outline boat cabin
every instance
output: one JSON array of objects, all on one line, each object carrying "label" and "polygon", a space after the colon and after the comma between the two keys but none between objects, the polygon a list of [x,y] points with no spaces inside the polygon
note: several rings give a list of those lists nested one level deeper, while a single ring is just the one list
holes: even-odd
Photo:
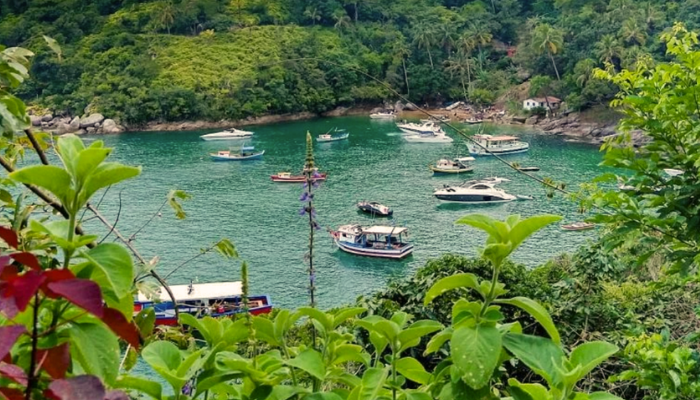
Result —
[{"label": "boat cabin", "polygon": [[483,145],[488,148],[510,147],[519,142],[519,138],[512,136],[502,136],[480,135],[476,135],[472,138],[477,141]]},{"label": "boat cabin", "polygon": [[218,151],[217,154],[217,156],[224,157],[229,157],[231,152],[229,151]]},{"label": "boat cabin", "polygon": [[318,136],[318,139],[327,140],[332,139],[332,135],[328,134],[322,134]]},{"label": "boat cabin", "polygon": [[376,226],[363,228],[358,225],[346,225],[340,227],[338,231],[338,242],[350,244],[360,247],[379,249],[398,249],[408,245],[402,241],[407,234],[408,228],[403,227],[385,226]]}]

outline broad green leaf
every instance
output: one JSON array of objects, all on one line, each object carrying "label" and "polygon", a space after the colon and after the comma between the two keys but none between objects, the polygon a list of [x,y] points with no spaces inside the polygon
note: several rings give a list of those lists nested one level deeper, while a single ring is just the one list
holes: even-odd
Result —
[{"label": "broad green leaf", "polygon": [[162,395],[162,388],[159,383],[149,379],[145,379],[130,375],[123,375],[118,377],[113,386],[116,389],[134,390],[147,395],[155,399],[160,400]]},{"label": "broad green leaf", "polygon": [[429,355],[441,349],[445,342],[451,339],[453,332],[453,327],[448,327],[442,331],[432,337],[428,343],[424,355]]},{"label": "broad green leaf", "polygon": [[361,314],[367,310],[365,308],[357,307],[352,308],[344,308],[337,311],[333,317],[332,329],[334,329],[349,319],[355,317],[360,314]]},{"label": "broad green leaf", "polygon": [[606,342],[598,341],[593,342],[588,342],[578,346],[572,352],[570,356],[570,361],[573,367],[579,366],[580,369],[576,377],[576,381],[580,380],[593,370],[597,366],[614,354],[619,350],[617,346]]},{"label": "broad green leaf", "polygon": [[[301,387],[297,387],[288,385],[275,385],[272,390],[272,392],[264,400],[286,400],[296,396],[296,395],[309,392],[309,390],[305,388]],[[308,399],[310,397],[303,397],[304,399]]]},{"label": "broad green leaf", "polygon": [[294,358],[286,361],[286,364],[304,371],[308,373],[312,376],[320,380],[324,379],[326,373],[322,355],[314,349],[308,348]]},{"label": "broad green leaf", "polygon": [[370,341],[375,349],[375,352],[378,358],[382,354],[390,342],[385,338],[385,337],[379,333],[375,331],[370,331]]},{"label": "broad green leaf", "polygon": [[142,357],[146,363],[150,365],[152,369],[156,372],[172,386],[174,392],[179,393],[182,388],[188,379],[177,375],[177,371],[182,362],[182,357],[180,351],[174,344],[164,341],[156,341],[145,347],[142,352]]},{"label": "broad green leaf", "polygon": [[309,307],[302,307],[297,310],[299,314],[316,320],[322,324],[326,331],[329,331],[333,329],[333,321],[329,315],[317,309]]},{"label": "broad green leaf", "polygon": [[214,246],[217,252],[223,256],[227,258],[236,258],[239,256],[237,251],[233,243],[228,239],[220,239]]},{"label": "broad green leaf", "polygon": [[538,215],[519,221],[511,230],[508,238],[512,246],[513,251],[523,243],[526,239],[537,231],[550,224],[558,221],[562,219],[562,216],[550,215]]},{"label": "broad green leaf", "polygon": [[313,393],[304,397],[304,400],[343,400],[343,398],[338,395],[338,394],[330,392],[316,392],[318,393]]},{"label": "broad green leaf", "polygon": [[250,333],[246,324],[246,319],[238,319],[228,327],[224,330],[224,340],[229,344],[233,344],[242,342],[248,339]]},{"label": "broad green leaf", "polygon": [[400,332],[400,329],[398,325],[392,321],[388,321],[384,320],[385,321],[380,321],[374,324],[376,331],[381,334],[391,342],[395,340]]},{"label": "broad green leaf", "polygon": [[252,318],[253,325],[255,332],[257,338],[264,341],[273,346],[280,346],[280,344],[275,337],[274,328],[273,322],[266,318],[257,316]]},{"label": "broad green leaf", "polygon": [[75,176],[76,174],[76,161],[80,152],[85,149],[84,143],[82,141],[77,135],[72,134],[68,134],[60,137],[57,141],[56,150],[67,171],[68,171],[70,175]]},{"label": "broad green leaf", "polygon": [[101,189],[115,184],[127,179],[133,178],[141,173],[141,167],[136,167],[126,166],[119,163],[109,162],[105,162],[96,168],[87,180],[81,193],[83,202],[87,202],[95,192]]},{"label": "broad green leaf", "polygon": [[199,319],[192,315],[187,313],[179,314],[179,323],[182,325],[187,325],[195,329],[201,333],[204,339],[208,342],[211,340],[208,338],[208,333],[204,327],[201,323],[200,319]]},{"label": "broad green leaf", "polygon": [[[508,381],[510,387],[509,390],[513,396],[515,400],[549,400],[553,397],[551,395],[545,387],[539,384],[525,384],[521,383],[515,379],[510,378]],[[518,394],[518,391],[512,389],[519,389],[527,395],[527,399],[523,396]]]},{"label": "broad green leaf", "polygon": [[349,361],[359,362],[365,365],[368,365],[370,361],[369,356],[363,350],[362,346],[351,344],[343,344],[334,349],[334,354],[335,358],[333,359],[332,364],[335,365]]},{"label": "broad green leaf", "polygon": [[70,350],[72,358],[77,361],[84,372],[99,377],[108,385],[112,385],[118,374],[120,359],[120,353],[118,339],[107,327],[102,324],[80,323],[71,325],[69,332],[71,343]]},{"label": "broad green leaf", "polygon": [[511,245],[506,243],[491,243],[486,246],[482,251],[482,256],[491,262],[495,266],[500,266],[504,260],[510,255],[513,249]]},{"label": "broad green leaf", "polygon": [[146,338],[150,337],[153,333],[155,326],[155,321],[156,319],[155,310],[151,307],[142,309],[134,318],[134,321],[138,327],[142,337]]},{"label": "broad green leaf", "polygon": [[421,320],[423,321],[418,321],[399,333],[398,338],[401,346],[400,351],[406,350],[408,348],[409,344],[417,341],[419,342],[422,337],[431,333],[438,331],[443,328],[443,325],[436,321],[430,320]]},{"label": "broad green leaf", "polygon": [[504,238],[501,237],[499,231],[495,225],[497,221],[489,216],[478,214],[471,214],[460,218],[455,224],[468,225],[473,227],[484,231],[499,242],[502,242]]},{"label": "broad green leaf", "polygon": [[197,380],[195,398],[197,398],[200,394],[205,392],[223,383],[232,381],[236,379],[240,379],[243,375],[239,372],[234,373],[225,373],[204,377],[199,376]]},{"label": "broad green leaf", "polygon": [[201,349],[193,352],[186,356],[178,367],[176,371],[176,376],[189,380],[193,375],[199,371],[203,362],[202,355],[205,349]]},{"label": "broad green leaf", "polygon": [[102,286],[107,285],[115,294],[119,299],[131,292],[132,284],[134,277],[134,270],[132,260],[127,250],[118,244],[110,243],[103,243],[81,254],[92,263],[97,268],[93,274],[93,279]]},{"label": "broad green leaf", "polygon": [[35,165],[26,167],[9,174],[10,178],[18,182],[37,186],[48,191],[52,194],[64,205],[68,208],[72,207],[75,194],[72,188],[71,177],[66,170],[56,166],[48,165]]},{"label": "broad green leaf", "polygon": [[501,351],[502,341],[500,331],[493,326],[478,325],[473,327],[466,326],[455,329],[451,340],[452,358],[454,363],[458,368],[464,380],[471,388],[476,389],[484,387],[489,381],[493,373],[494,369],[498,366],[498,362]]},{"label": "broad green leaf", "polygon": [[435,283],[428,291],[424,300],[424,305],[427,305],[431,302],[438,296],[450,290],[458,288],[467,288],[478,289],[478,278],[473,274],[466,273],[464,274],[457,274],[442,279]]},{"label": "broad green leaf", "polygon": [[399,398],[401,400],[433,400],[432,396],[428,393],[415,390],[402,390],[401,394]]},{"label": "broad green leaf", "polygon": [[216,354],[216,365],[218,370],[224,373],[243,372],[247,371],[250,366],[252,361],[248,360],[237,354],[232,352],[224,351]]},{"label": "broad green leaf", "polygon": [[279,343],[284,343],[284,337],[288,329],[290,320],[290,310],[283,309],[276,315],[273,321],[273,326],[274,330],[275,338]]},{"label": "broad green leaf", "polygon": [[537,302],[531,299],[524,297],[517,297],[509,299],[499,299],[494,302],[498,303],[511,305],[522,309],[530,315],[546,330],[550,337],[557,345],[561,345],[561,341],[559,333],[551,317],[545,308]]},{"label": "broad green leaf", "polygon": [[59,62],[61,61],[62,57],[62,50],[60,46],[56,40],[48,36],[44,35],[43,36],[43,37],[50,49],[57,55]]},{"label": "broad green leaf", "polygon": [[405,312],[399,311],[395,312],[394,312],[390,319],[390,321],[394,322],[400,329],[404,328],[406,324],[412,317],[412,316]]},{"label": "broad green leaf", "polygon": [[204,329],[208,337],[207,341],[210,347],[214,346],[223,340],[224,331],[221,322],[218,320],[209,316],[207,316],[201,319],[201,324]]},{"label": "broad green leaf", "polygon": [[414,358],[410,357],[405,357],[396,361],[396,370],[402,375],[408,379],[415,382],[426,385],[430,382],[431,374],[427,372],[420,362]]},{"label": "broad green leaf", "polygon": [[534,372],[542,377],[549,383],[550,387],[555,385],[561,381],[562,377],[560,371],[564,370],[563,364],[565,357],[562,349],[551,340],[546,338],[536,336],[515,334],[506,334],[503,338],[503,346],[517,358],[527,365]]},{"label": "broad green leaf", "polygon": [[388,374],[388,368],[369,368],[363,373],[361,384],[353,390],[347,400],[375,400],[381,391]]},{"label": "broad green leaf", "polygon": [[623,399],[617,396],[604,392],[594,392],[587,395],[589,396],[589,400],[623,400]]},{"label": "broad green leaf", "polygon": [[110,153],[112,149],[104,148],[89,148],[80,152],[74,163],[75,163],[75,174],[74,178],[78,187],[82,186],[87,178],[107,157]]}]

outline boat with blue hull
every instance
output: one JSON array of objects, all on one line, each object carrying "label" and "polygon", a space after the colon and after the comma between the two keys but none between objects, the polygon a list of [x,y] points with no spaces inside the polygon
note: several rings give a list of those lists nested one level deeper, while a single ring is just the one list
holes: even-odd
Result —
[{"label": "boat with blue hull", "polygon": [[325,134],[319,135],[316,140],[319,142],[328,142],[339,141],[348,139],[349,134],[346,130],[335,128]]},{"label": "boat with blue hull", "polygon": [[[243,313],[245,309],[242,300],[242,282],[225,282],[183,285],[173,285],[169,287],[175,299],[179,313],[192,315],[196,317],[210,316],[215,317],[223,317]],[[139,293],[134,303],[134,316],[144,309],[153,308],[156,316],[156,325],[177,325],[178,322],[175,315],[175,306],[165,290],[160,288],[159,295],[160,301],[146,297],[143,293]],[[248,312],[254,315],[270,313],[273,307],[270,297],[266,295],[250,295],[248,299]]]},{"label": "boat with blue hull", "polygon": [[506,155],[522,153],[529,151],[529,144],[521,141],[517,137],[511,136],[494,136],[483,134],[472,136],[471,139],[477,143],[469,142],[468,146],[470,154],[476,156]]},{"label": "boat with blue hull", "polygon": [[392,226],[382,226],[362,227],[359,225],[345,225],[339,227],[337,231],[330,231],[337,246],[343,251],[352,254],[364,256],[394,259],[401,259],[407,257],[413,252],[414,246],[404,240],[407,235],[408,228]]},{"label": "boat with blue hull", "polygon": [[265,152],[264,150],[259,152],[255,152],[253,146],[244,146],[240,148],[239,152],[225,151],[219,151],[216,153],[210,153],[210,157],[215,161],[239,161],[254,160],[261,159]]}]

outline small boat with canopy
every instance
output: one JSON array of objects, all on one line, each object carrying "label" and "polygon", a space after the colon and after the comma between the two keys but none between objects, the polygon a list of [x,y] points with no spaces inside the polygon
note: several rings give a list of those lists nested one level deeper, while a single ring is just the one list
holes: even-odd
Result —
[{"label": "small boat with canopy", "polygon": [[468,143],[469,152],[475,156],[506,155],[527,152],[529,149],[529,144],[521,141],[517,137],[511,136],[494,136],[483,134],[479,134],[472,137],[471,139],[480,144],[480,146],[474,143]]},{"label": "small boat with canopy", "polygon": [[240,161],[261,159],[265,152],[265,151],[256,152],[254,146],[242,146],[238,152],[226,151],[219,151],[216,153],[210,153],[210,157],[215,161]]},{"label": "small boat with canopy", "polygon": [[404,227],[390,226],[382,226],[362,227],[359,225],[345,225],[339,227],[337,231],[330,231],[337,246],[343,251],[352,254],[364,256],[394,259],[401,259],[411,254],[414,248],[413,244],[406,242],[407,232],[408,228]]},{"label": "small boat with canopy", "polygon": [[[158,291],[160,299],[150,299],[140,292],[134,302],[134,316],[144,309],[153,308],[156,316],[156,325],[176,325],[178,321],[175,316],[175,306],[179,313],[192,315],[196,317],[210,316],[215,317],[223,317],[246,312],[242,299],[243,294],[241,281],[234,282],[226,282],[180,285],[173,285],[169,287],[175,299],[176,305],[174,305],[167,292],[162,286]],[[249,295],[248,300],[248,312],[255,315],[272,312],[273,305],[268,295]]]},{"label": "small boat with canopy", "polygon": [[475,159],[472,157],[460,157],[453,160],[445,159],[441,159],[436,162],[435,165],[429,165],[429,169],[435,174],[456,174],[468,172],[473,172],[474,168],[474,164]]}]

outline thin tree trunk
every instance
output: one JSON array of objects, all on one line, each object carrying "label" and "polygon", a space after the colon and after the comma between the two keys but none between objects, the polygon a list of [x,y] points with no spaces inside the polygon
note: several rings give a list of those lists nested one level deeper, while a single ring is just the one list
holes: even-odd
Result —
[{"label": "thin tree trunk", "polygon": [[358,2],[357,0],[354,4],[354,20],[357,24],[358,18]]},{"label": "thin tree trunk", "polygon": [[426,49],[428,53],[430,62],[431,64],[431,68],[434,68],[433,62],[429,46],[426,46]]},{"label": "thin tree trunk", "polygon": [[468,90],[470,93],[471,89],[471,68],[468,64],[467,66],[467,70],[468,84]]},{"label": "thin tree trunk", "polygon": [[407,92],[407,98],[410,94],[410,89],[407,75],[407,71],[405,63],[405,59],[406,58],[402,57],[402,62],[404,74],[405,81]]},{"label": "thin tree trunk", "polygon": [[558,80],[561,81],[559,73],[554,60],[551,52],[548,52],[549,55],[553,66]]},{"label": "thin tree trunk", "polygon": [[461,82],[463,90],[464,98],[465,98],[465,102],[468,102],[467,90],[466,89],[464,81],[463,76],[461,78]]}]

